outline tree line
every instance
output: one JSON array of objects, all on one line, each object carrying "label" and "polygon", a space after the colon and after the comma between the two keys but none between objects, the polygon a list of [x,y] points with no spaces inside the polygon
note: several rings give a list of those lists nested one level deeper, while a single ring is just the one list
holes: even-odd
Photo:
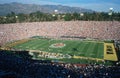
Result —
[{"label": "tree line", "polygon": [[97,13],[99,12],[87,13],[67,13],[63,14],[55,13],[51,14],[47,13],[43,13],[38,11],[33,13],[27,14],[25,14],[21,13],[17,14],[13,12],[10,13],[5,16],[0,16],[0,24],[11,23],[15,23],[30,22],[34,22],[49,21],[74,21],[78,20],[87,21],[120,21],[120,15],[119,11],[118,13],[113,12],[112,15],[108,15],[110,14],[103,12],[101,12]]}]

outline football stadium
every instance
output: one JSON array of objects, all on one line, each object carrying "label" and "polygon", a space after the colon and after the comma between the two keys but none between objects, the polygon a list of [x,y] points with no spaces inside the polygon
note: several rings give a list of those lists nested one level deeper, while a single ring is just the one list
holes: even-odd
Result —
[{"label": "football stadium", "polygon": [[[1,39],[1,49],[6,50],[26,51],[29,51],[29,54],[33,56],[34,59],[48,59],[54,61],[58,60],[57,61],[73,63],[80,63],[81,59],[86,60],[90,60],[98,62],[113,61],[118,61],[118,57],[116,51],[117,46],[116,48],[115,40],[119,40],[120,39],[119,32],[119,27],[120,23],[115,21],[113,25],[113,22],[106,22],[86,21],[74,21],[66,22],[62,21],[64,22],[42,22],[36,23],[38,22],[32,23],[26,23],[6,24],[1,24],[0,28],[1,34],[0,33]],[[34,57],[36,53],[37,55],[38,56]],[[71,60],[70,62],[70,59],[74,59],[73,61]],[[80,59],[80,61],[77,60]]]},{"label": "football stadium", "polygon": [[1,0],[0,3],[0,78],[120,78],[120,6],[120,0]]},{"label": "football stadium", "polygon": [[120,31],[119,33],[120,27],[120,22],[116,21],[112,22],[113,21],[57,21],[59,22],[55,21],[52,22],[40,22],[24,23],[2,24],[0,24],[0,70],[1,74],[2,73],[0,77],[15,78],[85,78],[89,77],[87,78],[102,77],[100,78],[106,77],[111,78],[120,76],[119,71],[119,62],[120,36]]}]

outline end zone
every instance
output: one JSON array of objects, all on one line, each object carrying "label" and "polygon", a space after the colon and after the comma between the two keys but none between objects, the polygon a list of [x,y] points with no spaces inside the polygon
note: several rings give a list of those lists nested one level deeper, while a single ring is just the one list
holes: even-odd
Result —
[{"label": "end zone", "polygon": [[118,61],[118,59],[116,53],[115,48],[113,44],[114,43],[104,43],[104,59],[107,60],[114,61]]}]

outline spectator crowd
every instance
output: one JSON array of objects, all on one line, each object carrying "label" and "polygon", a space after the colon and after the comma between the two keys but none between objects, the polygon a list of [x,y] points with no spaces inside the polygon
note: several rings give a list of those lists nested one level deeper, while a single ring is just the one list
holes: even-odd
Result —
[{"label": "spectator crowd", "polygon": [[54,62],[42,60],[37,60],[27,59],[27,58],[25,59],[21,57],[15,55],[15,54],[8,52],[4,51],[0,51],[0,78],[119,78],[120,76],[120,66],[116,65],[108,66],[101,64],[74,64],[64,63]]},{"label": "spectator crowd", "polygon": [[10,41],[23,39],[34,36],[39,36],[52,37],[69,36],[82,37],[95,39],[112,40],[120,40],[120,35],[119,37],[120,31],[120,22],[116,21],[61,21],[57,22],[58,21],[54,22],[40,22],[24,23],[7,24],[0,24],[0,45],[6,44],[5,43]]}]

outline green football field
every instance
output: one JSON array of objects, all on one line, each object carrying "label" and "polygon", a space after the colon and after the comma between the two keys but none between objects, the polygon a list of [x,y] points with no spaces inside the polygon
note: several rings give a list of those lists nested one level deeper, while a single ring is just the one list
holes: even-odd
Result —
[{"label": "green football field", "polygon": [[[74,55],[76,56],[89,57],[103,59],[104,57],[104,44],[103,42],[93,41],[88,41],[72,40],[63,40],[47,39],[33,39],[31,40],[30,40],[24,43],[13,46],[12,48],[26,50],[38,50],[48,52],[55,53],[68,54],[72,56]],[[62,43],[65,45],[61,47],[50,47],[53,45],[58,43]]]}]

